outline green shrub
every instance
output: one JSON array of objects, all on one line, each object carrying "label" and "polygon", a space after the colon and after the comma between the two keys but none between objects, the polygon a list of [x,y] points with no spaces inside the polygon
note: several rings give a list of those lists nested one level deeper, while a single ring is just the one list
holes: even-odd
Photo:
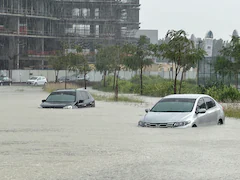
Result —
[{"label": "green shrub", "polygon": [[232,102],[239,101],[240,99],[240,92],[235,88],[231,86],[226,86],[220,87],[215,86],[208,88],[206,92],[206,94],[210,95],[211,96],[217,100],[223,102]]},{"label": "green shrub", "polygon": [[221,97],[222,101],[230,101],[232,102],[240,100],[240,95],[239,91],[235,88],[231,86],[227,87],[228,86],[224,86],[223,90],[221,94]]},{"label": "green shrub", "polygon": [[[182,86],[181,93],[184,94],[201,94],[201,89],[195,84],[194,84],[187,82],[184,81],[182,84]],[[179,89],[179,86],[178,87]]]},{"label": "green shrub", "polygon": [[[194,80],[186,80],[188,81],[183,81],[182,86],[181,93],[184,94],[199,94],[197,93],[203,94],[207,94],[211,96],[217,100],[223,102],[232,102],[240,100],[240,94],[238,90],[233,87],[224,85],[220,82],[216,82],[210,81],[204,86],[197,86]],[[174,82],[172,80],[164,79],[159,76],[147,76],[143,75],[143,95],[150,96],[158,97],[162,97],[173,93],[173,86]],[[129,80],[125,80],[119,79],[119,93],[127,93],[140,94],[140,78],[138,74]],[[113,92],[113,86],[114,76],[107,76],[106,81],[106,87],[103,87],[103,80],[100,85],[96,85],[92,88],[107,92]],[[180,81],[177,81],[177,92],[178,94]]]},{"label": "green shrub", "polygon": [[194,79],[189,79],[185,80],[185,82],[190,84],[195,85],[197,84],[197,81]]},{"label": "green shrub", "polygon": [[119,87],[119,92],[122,93],[133,93],[134,89],[133,88],[134,86],[132,85],[134,84],[129,81],[125,80],[120,80],[120,78],[118,83]]},{"label": "green shrub", "polygon": [[161,97],[168,95],[173,93],[173,83],[170,81],[163,81],[165,82],[161,82],[156,84],[148,84],[144,85],[143,94],[144,95],[148,96]]}]

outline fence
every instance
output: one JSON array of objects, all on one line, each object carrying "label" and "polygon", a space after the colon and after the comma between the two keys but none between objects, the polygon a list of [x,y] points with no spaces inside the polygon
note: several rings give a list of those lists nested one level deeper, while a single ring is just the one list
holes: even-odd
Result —
[{"label": "fence", "polygon": [[[10,70],[12,71],[4,70],[0,70],[0,75],[6,75],[12,78],[13,82],[26,82],[30,77],[35,76],[45,76],[48,80],[50,82],[54,82],[55,80],[55,71],[53,70]],[[170,71],[162,71],[158,72],[150,71],[146,71],[145,70],[144,75],[149,76],[159,76],[166,79],[172,79],[172,74],[174,78],[174,74]],[[90,78],[90,81],[98,82],[102,80],[103,74],[97,71],[92,71],[88,73],[88,74]],[[119,74],[120,78],[125,79],[130,79],[137,74],[139,74],[139,72],[131,71],[121,71]],[[184,79],[196,79],[196,72],[194,71],[189,71],[185,73]],[[58,77],[66,76],[70,76],[75,74],[76,73],[67,71],[63,70],[62,69],[59,73]],[[182,78],[179,75],[178,79]]]},{"label": "fence", "polygon": [[[234,85],[238,84],[240,85],[240,77],[238,74],[238,79],[234,73],[232,72],[227,74],[219,75],[219,74],[215,72],[215,66],[217,59],[216,57],[211,57],[207,58],[203,59],[205,60],[200,61],[199,66],[199,84],[204,86],[210,83],[213,83],[220,82],[227,85]],[[240,87],[240,86],[238,86],[239,89]]]}]

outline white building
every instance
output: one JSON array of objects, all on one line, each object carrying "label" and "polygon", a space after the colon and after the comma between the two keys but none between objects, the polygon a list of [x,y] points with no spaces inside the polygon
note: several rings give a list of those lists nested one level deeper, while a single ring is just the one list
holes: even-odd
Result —
[{"label": "white building", "polygon": [[236,30],[234,30],[232,36],[239,37],[238,31]]},{"label": "white building", "polygon": [[204,57],[212,57],[213,55],[213,35],[212,31],[208,31],[206,35],[204,41],[203,39],[204,45],[204,49],[206,52],[208,54]]}]

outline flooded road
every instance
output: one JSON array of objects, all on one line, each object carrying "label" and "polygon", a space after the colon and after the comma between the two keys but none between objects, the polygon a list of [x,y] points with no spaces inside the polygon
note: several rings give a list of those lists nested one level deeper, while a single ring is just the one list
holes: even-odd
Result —
[{"label": "flooded road", "polygon": [[[150,179],[168,180],[172,179],[181,180],[190,180],[194,179],[213,180],[219,179],[228,180],[240,179],[240,120],[232,119],[227,118],[225,126],[214,126],[202,128],[178,129],[161,129],[141,128],[137,127],[137,122],[144,113],[144,109],[150,107],[145,104],[140,105],[134,104],[102,102],[96,102],[96,108],[70,110],[50,109],[44,109],[38,108],[42,99],[45,99],[48,94],[42,91],[41,88],[29,87],[0,87],[0,180],[143,180]],[[154,100],[148,104],[155,104]]]}]

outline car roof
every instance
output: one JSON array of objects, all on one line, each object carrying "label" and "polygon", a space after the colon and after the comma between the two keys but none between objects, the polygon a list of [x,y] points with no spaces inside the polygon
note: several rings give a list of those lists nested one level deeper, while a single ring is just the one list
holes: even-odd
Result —
[{"label": "car roof", "polygon": [[53,92],[64,92],[69,91],[67,92],[71,91],[74,92],[72,91],[76,91],[76,89],[59,89]]},{"label": "car roof", "polygon": [[168,95],[163,98],[191,98],[196,99],[200,97],[210,97],[208,95],[204,94],[171,94],[173,95]]},{"label": "car roof", "polygon": [[44,77],[45,79],[45,76],[31,76],[34,77]]},{"label": "car roof", "polygon": [[59,89],[53,92],[64,92],[69,91],[67,92],[71,91],[70,92],[78,91],[82,91],[89,92],[85,89],[80,88],[76,89]]}]

